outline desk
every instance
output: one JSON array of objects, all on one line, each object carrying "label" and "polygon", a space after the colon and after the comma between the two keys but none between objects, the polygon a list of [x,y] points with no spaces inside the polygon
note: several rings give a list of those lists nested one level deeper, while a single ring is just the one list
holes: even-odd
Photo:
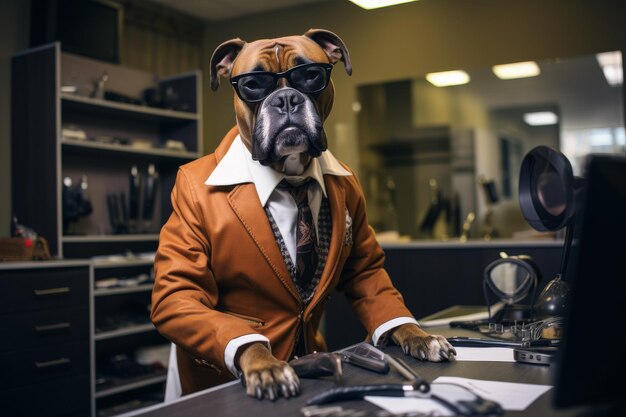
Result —
[{"label": "desk", "polygon": [[[137,416],[146,417],[205,417],[209,416],[230,417],[301,417],[300,408],[314,395],[335,386],[330,377],[321,379],[301,379],[302,389],[300,396],[287,400],[281,398],[273,402],[265,400],[261,401],[248,397],[238,381],[232,382],[184,397],[172,403],[157,405],[123,415],[123,417]],[[455,376],[488,380],[551,385],[551,373],[554,368],[527,364],[496,362],[444,362],[440,363],[422,362],[405,356],[405,360],[425,379],[431,381],[440,376]],[[581,410],[554,410],[551,405],[552,391],[548,391],[522,412],[516,411],[506,412],[506,416],[551,417],[581,416]],[[402,381],[401,376],[392,370],[384,376],[346,364],[344,368],[345,382],[351,384],[397,383]],[[445,327],[428,329],[430,333],[441,334],[447,337],[455,335],[464,336],[476,336],[475,332]],[[336,404],[346,408],[377,410],[376,406],[365,401],[349,401]],[[404,357],[402,351],[395,345],[382,349],[388,354]]]}]

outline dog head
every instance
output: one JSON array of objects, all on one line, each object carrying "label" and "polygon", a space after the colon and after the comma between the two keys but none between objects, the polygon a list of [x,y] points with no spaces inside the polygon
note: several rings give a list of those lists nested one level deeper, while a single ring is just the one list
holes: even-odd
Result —
[{"label": "dog head", "polygon": [[330,76],[333,64],[342,61],[348,74],[352,72],[349,54],[342,40],[332,32],[319,29],[311,29],[303,35],[259,40],[248,43],[239,39],[233,39],[220,44],[212,55],[210,63],[210,78],[212,91],[218,90],[220,76],[228,78],[235,90],[234,101],[237,124],[242,140],[251,153],[253,158],[262,164],[292,175],[301,174],[312,158],[318,156],[328,148],[323,123],[333,107],[334,89]]}]

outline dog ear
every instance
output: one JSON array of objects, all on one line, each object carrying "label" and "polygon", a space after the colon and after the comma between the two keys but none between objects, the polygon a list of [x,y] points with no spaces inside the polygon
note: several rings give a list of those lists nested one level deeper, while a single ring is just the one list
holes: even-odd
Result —
[{"label": "dog ear", "polygon": [[335,34],[327,30],[319,29],[311,29],[302,35],[311,39],[321,46],[333,64],[341,60],[344,64],[347,75],[352,75],[352,68],[349,53],[343,41]]},{"label": "dog ear", "polygon": [[229,77],[235,60],[235,59],[245,44],[245,41],[238,38],[236,38],[220,44],[213,53],[210,62],[210,82],[212,91],[216,91],[219,85],[219,76]]}]

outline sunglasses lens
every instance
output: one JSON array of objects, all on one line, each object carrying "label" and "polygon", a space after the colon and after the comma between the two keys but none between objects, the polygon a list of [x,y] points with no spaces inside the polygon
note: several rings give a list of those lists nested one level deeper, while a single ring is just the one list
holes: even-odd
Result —
[{"label": "sunglasses lens", "polygon": [[275,84],[274,78],[270,75],[262,74],[252,74],[239,78],[237,81],[237,88],[241,97],[243,100],[252,102],[261,100],[267,96],[273,91]]},{"label": "sunglasses lens", "polygon": [[324,67],[312,65],[314,66],[307,66],[300,68],[296,68],[291,72],[290,81],[291,85],[298,90],[304,93],[313,93],[321,91],[327,86],[328,78],[327,70]]}]

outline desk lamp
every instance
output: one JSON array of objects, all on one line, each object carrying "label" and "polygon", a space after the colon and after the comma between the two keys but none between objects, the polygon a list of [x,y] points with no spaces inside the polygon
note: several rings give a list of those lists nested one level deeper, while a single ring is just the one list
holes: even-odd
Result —
[{"label": "desk lamp", "polygon": [[568,258],[574,235],[574,220],[576,212],[576,203],[577,193],[582,187],[582,178],[574,177],[571,165],[566,156],[557,150],[546,146],[539,146],[532,149],[523,159],[520,170],[519,185],[519,197],[521,210],[524,217],[535,230],[544,232],[565,229],[564,244],[561,257],[559,272],[543,289],[535,301],[534,312],[538,319],[563,315],[569,289],[568,284],[562,280],[566,270]]}]

